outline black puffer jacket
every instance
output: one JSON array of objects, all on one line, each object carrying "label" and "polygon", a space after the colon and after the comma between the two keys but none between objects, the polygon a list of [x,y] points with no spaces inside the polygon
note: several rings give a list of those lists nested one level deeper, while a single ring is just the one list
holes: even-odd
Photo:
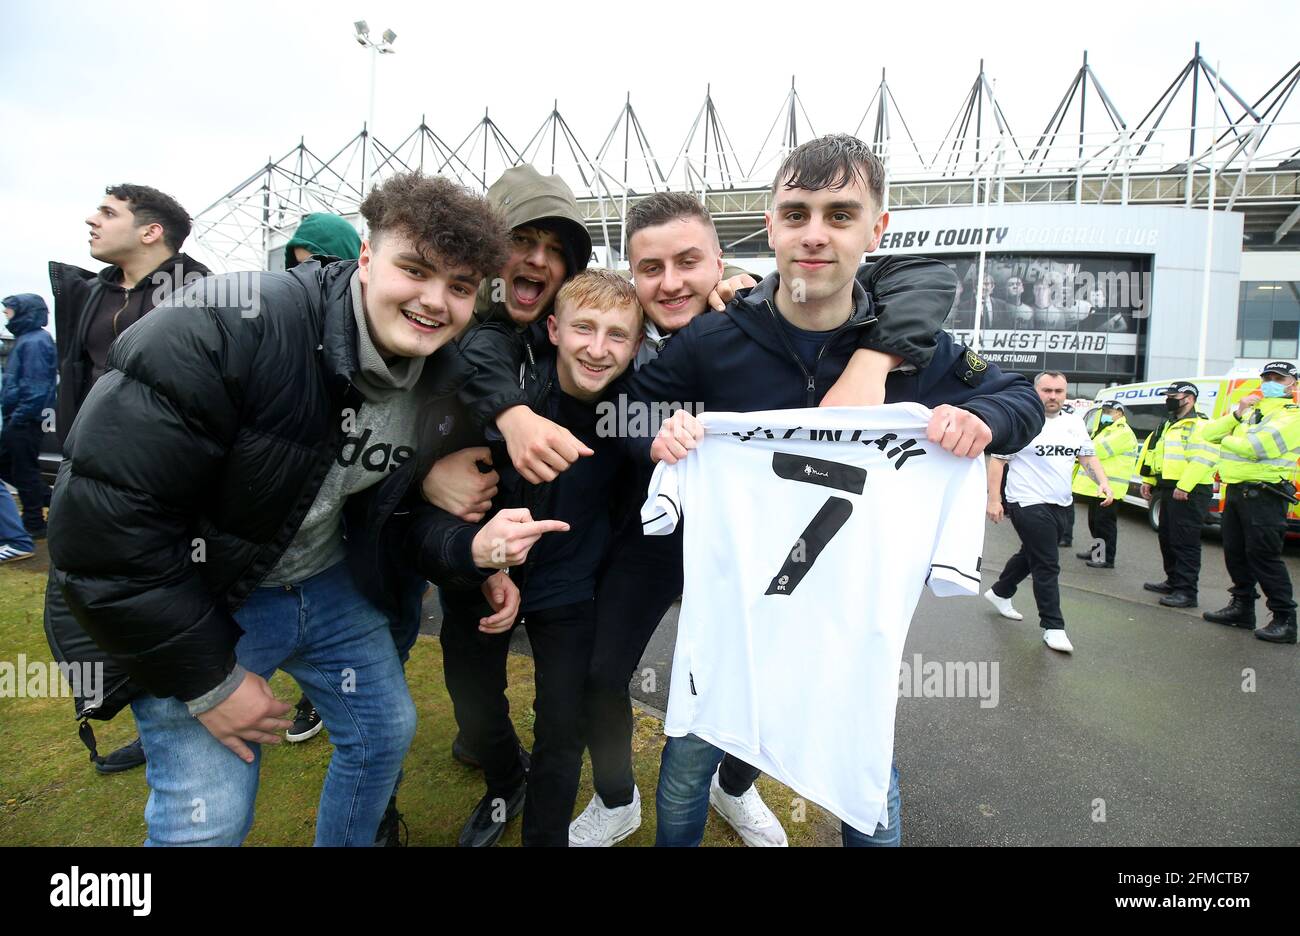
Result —
[{"label": "black puffer jacket", "polygon": [[[95,384],[70,432],[49,515],[52,574],[81,626],[149,692],[190,701],[221,683],[233,668],[240,630],[231,614],[276,564],[314,499],[343,439],[344,411],[364,402],[350,380],[358,370],[356,326],[349,287],[355,261],[320,266],[310,261],[285,274],[233,274],[208,280],[144,318],[120,337],[111,350],[111,371]],[[403,632],[418,621],[420,579],[395,565],[401,524],[385,525],[435,458],[459,447],[454,425],[466,423],[454,395],[471,371],[452,344],[428,359],[415,391],[426,398],[418,456],[374,488],[356,496],[345,512],[350,554],[366,597],[394,613]],[[240,276],[253,278],[257,314],[240,307]],[[197,290],[203,289],[228,301],[204,305]]]}]

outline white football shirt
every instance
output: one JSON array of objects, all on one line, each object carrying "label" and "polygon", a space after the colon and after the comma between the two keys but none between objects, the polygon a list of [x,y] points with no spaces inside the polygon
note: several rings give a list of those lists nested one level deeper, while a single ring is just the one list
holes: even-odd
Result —
[{"label": "white football shirt", "polygon": [[925,439],[930,410],[916,403],[869,407],[702,414],[707,433],[697,449],[676,465],[658,464],[642,512],[645,533],[668,533],[685,514],[684,551],[685,583],[674,657],[665,732],[672,736],[696,735],[771,775],[866,834],[885,824],[901,659],[912,614],[926,583],[939,596],[978,595],[985,502],[984,458],[957,458]]},{"label": "white football shirt", "polygon": [[1078,455],[1095,455],[1095,448],[1085,424],[1079,415],[1063,412],[1045,420],[1043,428],[1030,444],[1008,459],[1005,495],[1006,502],[1026,506],[1045,503],[1068,506],[1073,502],[1072,486],[1073,470]]}]

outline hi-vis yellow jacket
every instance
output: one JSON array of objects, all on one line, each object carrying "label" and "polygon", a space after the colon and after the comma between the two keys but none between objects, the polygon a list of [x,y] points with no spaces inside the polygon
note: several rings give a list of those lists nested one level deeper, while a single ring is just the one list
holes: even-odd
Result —
[{"label": "hi-vis yellow jacket", "polygon": [[[1093,441],[1097,456],[1117,501],[1125,496],[1134,468],[1139,449],[1135,434],[1123,416],[1093,434]],[[1099,496],[1098,486],[1080,466],[1076,464],[1072,489],[1075,494],[1094,497]]]},{"label": "hi-vis yellow jacket", "polygon": [[[1132,483],[1146,483],[1154,486],[1160,482],[1179,482],[1194,464],[1196,470],[1194,484],[1211,482],[1218,457],[1218,447],[1204,438],[1203,429],[1208,423],[1205,416],[1194,410],[1189,415],[1171,423],[1167,422],[1147,436],[1137,461],[1137,471]],[[1210,470],[1209,475],[1202,478],[1199,473],[1207,466]]]},{"label": "hi-vis yellow jacket", "polygon": [[[1224,484],[1246,481],[1259,482],[1276,482],[1294,479],[1300,450],[1300,408],[1289,398],[1261,400],[1238,421],[1234,409],[1218,419],[1206,423],[1199,434],[1205,443],[1220,443],[1217,471]],[[1216,467],[1195,463],[1179,482],[1178,487],[1186,491],[1196,484],[1212,481]]]}]

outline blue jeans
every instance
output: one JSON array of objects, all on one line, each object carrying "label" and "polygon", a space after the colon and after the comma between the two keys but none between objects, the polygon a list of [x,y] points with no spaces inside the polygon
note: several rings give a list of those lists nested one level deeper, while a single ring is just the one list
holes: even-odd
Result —
[{"label": "blue jeans", "polygon": [[[723,751],[694,735],[681,737],[668,737],[663,751],[656,797],[657,828],[656,847],[697,847],[702,839],[708,814],[710,782],[724,755]],[[891,779],[888,794],[889,829],[878,827],[870,837],[842,822],[842,840],[845,847],[898,847],[901,839],[901,817],[897,767],[891,767]]]},{"label": "blue jeans", "polygon": [[[234,616],[244,632],[235,649],[238,660],[247,670],[268,679],[278,667],[293,676],[313,700],[335,746],[318,805],[316,846],[371,846],[415,731],[416,715],[387,620],[357,589],[346,564],[342,562],[298,585],[257,588]],[[179,699],[143,696],[131,702],[146,755],[150,794],[146,808],[149,845],[238,845],[244,840],[253,822],[260,763],[260,745],[247,741],[255,760],[248,765],[211,735]]]},{"label": "blue jeans", "polygon": [[22,524],[18,510],[12,496],[4,484],[0,481],[0,546],[8,545],[25,552],[32,552],[34,548],[33,539]]}]

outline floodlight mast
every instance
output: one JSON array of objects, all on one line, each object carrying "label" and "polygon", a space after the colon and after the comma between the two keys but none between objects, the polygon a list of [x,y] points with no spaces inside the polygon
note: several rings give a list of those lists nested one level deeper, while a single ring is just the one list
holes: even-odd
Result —
[{"label": "floodlight mast", "polygon": [[[370,50],[369,112],[365,130],[365,143],[362,153],[362,198],[364,199],[370,188],[370,177],[376,166],[375,152],[373,146],[376,78],[376,63],[380,54],[392,54],[396,51],[392,46],[398,35],[392,30],[386,28],[379,41],[371,39],[368,25],[365,20],[354,21],[355,39],[360,45]],[[370,167],[366,165],[368,154],[370,158]]]}]

